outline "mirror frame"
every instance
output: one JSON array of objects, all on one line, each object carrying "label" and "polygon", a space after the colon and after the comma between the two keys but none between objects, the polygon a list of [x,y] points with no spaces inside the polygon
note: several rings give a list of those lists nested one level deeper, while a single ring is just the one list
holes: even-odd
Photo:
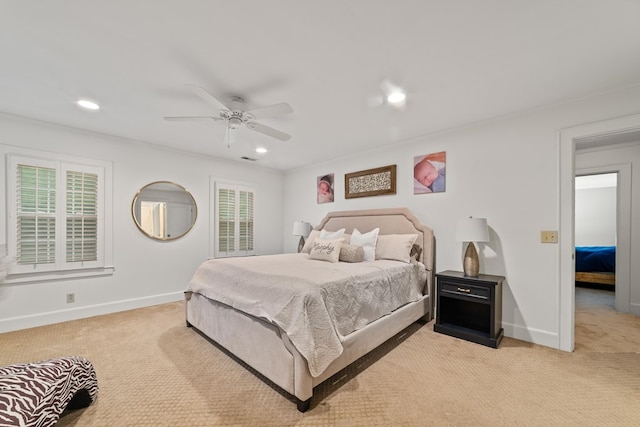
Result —
[{"label": "mirror frame", "polygon": [[[132,201],[131,208],[131,212],[132,218],[136,226],[141,232],[142,234],[151,239],[162,241],[169,241],[176,240],[183,237],[191,231],[197,222],[198,214],[198,209],[196,201],[191,192],[181,185],[171,181],[164,181],[160,180],[149,183],[139,189],[136,193]],[[168,237],[157,237],[149,234],[143,229],[136,216],[136,212],[135,210],[136,204],[142,192],[155,184],[169,184],[177,187],[186,193],[192,202],[194,210],[193,220],[190,226],[182,233],[180,235]]]}]

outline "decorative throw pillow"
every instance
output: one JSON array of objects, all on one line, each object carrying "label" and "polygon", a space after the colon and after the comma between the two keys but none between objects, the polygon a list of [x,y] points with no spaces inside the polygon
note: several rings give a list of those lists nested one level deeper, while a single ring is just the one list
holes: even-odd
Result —
[{"label": "decorative throw pillow", "polygon": [[302,250],[301,253],[305,253],[309,254],[311,251],[312,246],[315,239],[319,236],[320,232],[320,230],[312,230],[306,240]]},{"label": "decorative throw pillow", "polygon": [[410,257],[411,261],[414,261],[419,262],[421,259],[423,249],[418,245],[414,243],[410,252]]},{"label": "decorative throw pillow", "polygon": [[313,243],[316,238],[328,239],[345,238],[344,243],[349,243],[350,235],[344,233],[346,229],[343,228],[334,232],[330,232],[326,230],[312,230],[306,240],[301,252],[309,254],[313,246]]},{"label": "decorative throw pillow", "polygon": [[339,261],[353,263],[362,262],[364,259],[364,249],[362,246],[352,245],[354,244],[343,243],[341,248],[339,257]]},{"label": "decorative throw pillow", "polygon": [[392,234],[388,235],[382,235],[378,236],[375,252],[375,259],[382,259],[395,260],[409,263],[411,250],[414,243],[418,236],[417,234]]},{"label": "decorative throw pillow", "polygon": [[342,238],[337,239],[327,240],[319,238],[316,238],[313,244],[310,254],[311,259],[327,261],[332,262],[336,262],[339,260],[339,256],[343,240]]},{"label": "decorative throw pillow", "polygon": [[354,245],[358,245],[363,247],[364,251],[364,261],[375,261],[375,253],[376,243],[379,231],[379,227],[369,232],[363,234],[358,231],[360,230],[354,229],[352,234],[350,243]]}]

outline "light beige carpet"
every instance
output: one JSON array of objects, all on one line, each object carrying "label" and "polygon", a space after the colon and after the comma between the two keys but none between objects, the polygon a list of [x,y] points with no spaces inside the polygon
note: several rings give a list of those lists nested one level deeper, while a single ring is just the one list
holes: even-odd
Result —
[{"label": "light beige carpet", "polygon": [[640,352],[640,317],[615,311],[615,296],[614,292],[604,289],[576,288],[576,310],[575,351],[610,352]]},{"label": "light beige carpet", "polygon": [[[413,325],[402,334],[316,389],[311,409],[302,415],[291,399],[263,381],[185,324],[183,303],[173,303],[153,307],[4,334],[0,334],[0,364],[34,361],[71,354],[83,355],[92,361],[97,372],[100,389],[97,401],[91,407],[66,413],[58,426],[299,426],[448,426],[565,426],[640,425],[640,321],[636,318],[622,320],[630,332],[617,337],[620,313],[610,313],[600,322],[576,331],[576,352],[568,353],[507,338],[497,350],[433,332],[433,323]],[[615,351],[607,347],[608,340],[617,343]]]}]

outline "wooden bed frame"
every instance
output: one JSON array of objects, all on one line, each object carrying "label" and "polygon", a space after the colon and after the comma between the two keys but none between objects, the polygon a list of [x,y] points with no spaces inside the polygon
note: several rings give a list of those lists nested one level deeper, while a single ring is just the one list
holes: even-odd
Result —
[{"label": "wooden bed frame", "polygon": [[615,273],[601,272],[575,272],[575,281],[578,282],[590,283],[594,284],[607,285],[615,286]]},{"label": "wooden bed frame", "polygon": [[[591,246],[575,246],[575,282],[580,283],[578,282],[608,286],[615,286],[615,246],[610,246],[595,245]],[[614,259],[610,259],[613,254]]]},{"label": "wooden bed frame", "polygon": [[285,332],[275,325],[264,320],[249,315],[195,293],[185,292],[186,325],[195,328],[284,390],[295,397],[299,411],[304,412],[310,407],[313,388],[380,345],[419,319],[431,320],[433,316],[434,290],[434,241],[433,231],[405,208],[333,212],[328,214],[315,229],[334,231],[344,227],[349,234],[357,227],[363,234],[379,226],[381,234],[419,234],[416,244],[421,248],[420,260],[425,264],[428,273],[421,300],[410,303],[350,334],[342,340],[343,352],[319,377],[313,377],[309,372],[306,360],[291,343]]}]

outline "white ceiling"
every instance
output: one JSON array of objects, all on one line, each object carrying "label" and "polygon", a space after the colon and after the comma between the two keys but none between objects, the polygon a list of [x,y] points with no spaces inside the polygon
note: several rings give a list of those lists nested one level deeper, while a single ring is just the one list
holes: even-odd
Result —
[{"label": "white ceiling", "polygon": [[[254,157],[265,167],[287,170],[440,131],[640,83],[640,1],[632,0],[330,0],[255,0],[233,1],[195,0],[1,0],[0,5],[0,111],[130,139],[238,160],[242,156]],[[223,142],[224,122],[167,122],[162,117],[174,115],[217,115],[216,110],[185,88],[186,83],[199,85],[223,99],[230,95],[244,96],[250,109],[287,101],[294,109],[294,114],[259,121],[294,136],[285,143],[243,128],[237,144],[228,149]],[[409,95],[404,111],[373,103],[384,80],[405,87]],[[74,104],[79,97],[91,98],[103,106],[99,112],[83,111]],[[253,152],[260,145],[270,150],[266,155]]]}]

